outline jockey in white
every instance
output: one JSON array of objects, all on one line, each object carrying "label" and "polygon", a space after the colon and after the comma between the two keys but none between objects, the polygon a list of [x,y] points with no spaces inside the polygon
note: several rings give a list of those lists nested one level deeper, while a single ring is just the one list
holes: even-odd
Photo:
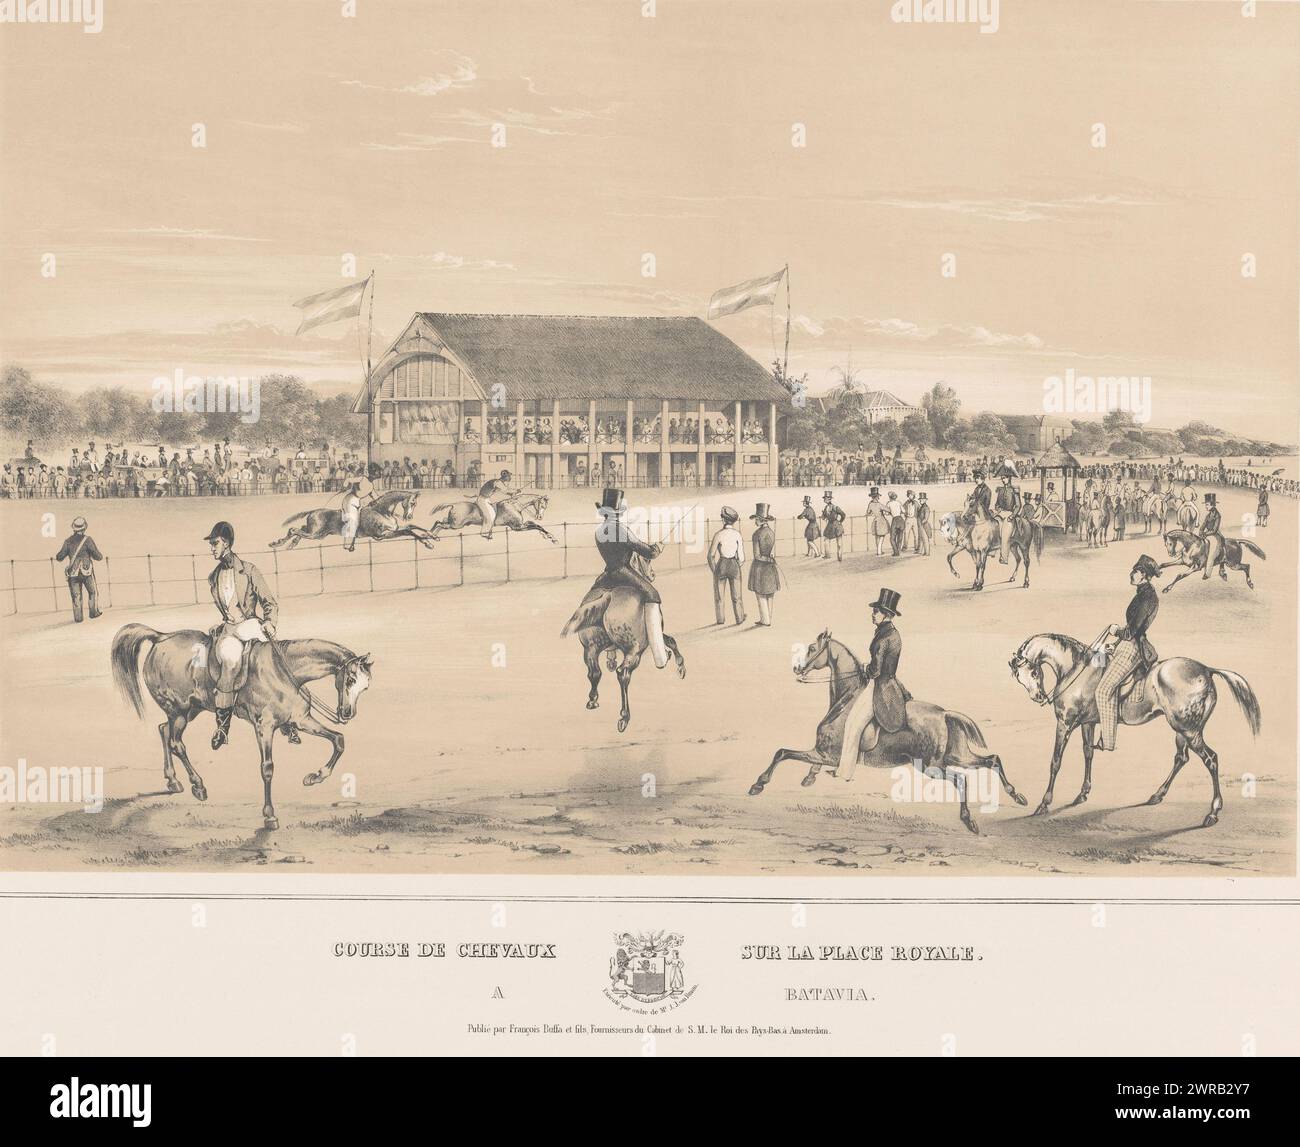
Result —
[{"label": "jockey in white", "polygon": [[363,472],[355,475],[345,482],[342,510],[342,532],[345,549],[350,552],[355,549],[355,541],[359,526],[361,508],[374,500],[375,494],[373,485]]},{"label": "jockey in white", "polygon": [[509,486],[512,476],[510,470],[502,470],[498,479],[491,479],[484,483],[474,500],[474,504],[479,510],[483,524],[481,536],[491,541],[496,515],[496,504],[508,497],[517,494],[520,490],[512,490]]}]

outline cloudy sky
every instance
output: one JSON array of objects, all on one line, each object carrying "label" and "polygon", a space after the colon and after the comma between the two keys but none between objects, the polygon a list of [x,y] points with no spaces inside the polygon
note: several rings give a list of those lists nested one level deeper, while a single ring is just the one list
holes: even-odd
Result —
[{"label": "cloudy sky", "polygon": [[[1300,4],[1260,3],[1253,19],[1236,2],[1002,0],[998,29],[893,23],[888,0],[658,0],[648,18],[642,1],[357,0],[354,19],[339,0],[204,4],[104,0],[104,29],[5,25],[0,32],[0,268],[5,286],[0,353],[46,380],[79,387],[114,381],[147,389],[157,374],[295,372],[327,389],[359,383],[356,328],[345,323],[295,338],[294,299],[341,284],[345,253],[376,274],[375,339],[392,339],[415,310],[703,316],[712,290],[790,265],[793,303],[791,367],[820,389],[849,358],[867,382],[914,401],[937,378],[956,386],[970,410],[1039,411],[1045,378],[1065,373],[1151,376],[1154,425],[1201,417],[1243,432],[1294,439],[1297,407],[1297,140],[1300,136]],[[718,319],[717,326],[765,363],[784,336],[782,307]],[[945,253],[955,255],[956,277],[940,274]],[[57,274],[42,276],[44,255],[55,255]],[[1248,252],[1258,275],[1240,274]]]}]

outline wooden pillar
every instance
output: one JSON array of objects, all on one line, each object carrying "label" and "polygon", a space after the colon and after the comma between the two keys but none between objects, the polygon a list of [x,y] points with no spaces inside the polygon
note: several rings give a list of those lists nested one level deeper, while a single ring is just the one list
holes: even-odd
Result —
[{"label": "wooden pillar", "polygon": [[550,467],[551,465],[549,489],[556,489],[560,470],[560,402],[557,398],[553,403],[551,421]]},{"label": "wooden pillar", "polygon": [[513,471],[517,481],[522,481],[525,469],[524,434],[524,402],[521,400],[516,403],[515,462]]},{"label": "wooden pillar", "polygon": [[[589,401],[588,416],[588,478],[589,484],[600,463],[600,455],[596,440],[596,401],[593,399]],[[603,477],[600,485],[603,485]]]},{"label": "wooden pillar", "polygon": [[626,405],[625,426],[625,448],[624,485],[630,489],[635,485],[636,473],[636,465],[635,442],[633,431],[633,424],[635,413],[635,400],[629,400]]},{"label": "wooden pillar", "polygon": [[706,454],[704,434],[705,403],[702,401],[698,403],[697,416],[697,482],[702,485],[706,483]]},{"label": "wooden pillar", "polygon": [[776,442],[777,422],[777,403],[773,401],[769,403],[767,443],[768,457],[768,473],[770,485],[776,486],[779,480],[779,454]]},{"label": "wooden pillar", "polygon": [[669,438],[669,400],[661,400],[660,419],[661,423],[660,436],[660,452],[659,457],[660,485],[671,486],[671,446]]},{"label": "wooden pillar", "polygon": [[742,445],[742,402],[738,400],[734,403],[733,430],[733,483],[737,486],[741,485]]}]

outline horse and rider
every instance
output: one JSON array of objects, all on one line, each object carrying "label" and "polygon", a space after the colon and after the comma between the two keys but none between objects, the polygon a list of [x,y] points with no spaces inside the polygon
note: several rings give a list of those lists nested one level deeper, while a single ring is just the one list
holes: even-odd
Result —
[{"label": "horse and rider", "polygon": [[794,670],[798,680],[807,682],[809,673],[825,668],[830,674],[829,708],[817,728],[814,750],[779,749],[766,769],[749,788],[750,795],[759,795],[771,780],[777,765],[790,758],[811,765],[801,785],[812,786],[823,769],[840,780],[851,780],[859,763],[876,768],[911,765],[927,776],[949,780],[957,792],[962,823],[973,833],[979,833],[968,807],[968,775],[971,770],[992,769],[1011,798],[1023,806],[1026,802],[1008,780],[998,755],[977,751],[988,747],[979,728],[969,717],[914,698],[896,677],[904,643],[895,622],[900,616],[900,593],[884,587],[869,607],[875,628],[866,665],[826,630],[818,636]]},{"label": "horse and rider", "polygon": [[281,524],[291,527],[284,536],[270,543],[270,548],[277,549],[283,545],[292,550],[303,540],[320,540],[329,536],[342,536],[345,551],[353,552],[358,537],[380,540],[409,537],[432,549],[436,534],[412,522],[419,490],[395,490],[376,495],[368,478],[357,473],[344,481],[342,508],[326,507],[300,512],[289,517]]},{"label": "horse and rider", "polygon": [[434,536],[442,529],[458,530],[477,524],[481,526],[480,533],[485,540],[492,540],[495,526],[499,524],[514,532],[537,531],[555,545],[558,540],[538,521],[544,516],[549,500],[549,495],[528,492],[521,488],[512,486],[513,477],[509,469],[501,471],[499,477],[485,482],[474,497],[440,503],[432,508],[434,519],[431,525]]},{"label": "horse and rider", "polygon": [[946,559],[954,577],[959,577],[952,560],[960,552],[970,553],[977,571],[971,589],[983,590],[986,564],[990,555],[997,549],[1000,563],[1005,564],[1013,554],[1016,562],[1007,581],[1015,581],[1023,565],[1022,589],[1028,587],[1032,554],[1041,560],[1043,549],[1043,526],[1035,517],[1024,513],[1024,504],[1020,492],[1011,484],[1016,470],[1005,462],[1000,474],[1002,480],[995,498],[982,469],[974,470],[975,487],[968,498],[965,514],[949,513],[940,518],[940,531],[954,546]]},{"label": "horse and rider", "polygon": [[1248,588],[1254,589],[1250,565],[1244,560],[1249,553],[1262,560],[1266,559],[1266,553],[1257,544],[1247,539],[1225,538],[1221,531],[1222,521],[1215,494],[1209,492],[1206,496],[1207,512],[1199,530],[1193,531],[1180,529],[1169,531],[1165,538],[1167,550],[1172,560],[1161,564],[1161,570],[1176,566],[1187,567],[1162,590],[1167,593],[1180,581],[1198,571],[1202,571],[1202,580],[1208,580],[1211,569],[1217,565],[1219,576],[1226,582],[1229,570],[1243,571]]},{"label": "horse and rider", "polygon": [[581,641],[590,687],[586,708],[598,709],[598,688],[601,678],[600,657],[606,655],[608,669],[617,673],[621,691],[620,732],[625,731],[631,717],[628,694],[631,676],[648,649],[657,669],[666,667],[671,656],[680,677],[685,677],[685,663],[675,640],[664,632],[662,598],[653,583],[652,561],[663,551],[664,542],[650,544],[639,538],[626,521],[628,506],[622,489],[606,488],[596,509],[602,520],[595,530],[596,547],[605,566],[562,630],[561,637],[576,633]]},{"label": "horse and rider", "polygon": [[[1075,730],[1081,731],[1084,762],[1083,786],[1070,807],[1088,800],[1094,750],[1115,751],[1118,725],[1142,725],[1163,714],[1176,738],[1173,771],[1146,804],[1159,804],[1193,751],[1203,762],[1211,778],[1213,791],[1210,809],[1201,823],[1205,828],[1216,824],[1223,805],[1219,782],[1218,755],[1205,741],[1204,730],[1218,700],[1213,678],[1222,678],[1243,711],[1252,734],[1258,734],[1261,724],[1258,700],[1246,679],[1233,671],[1208,666],[1184,656],[1160,660],[1148,637],[1160,606],[1152,581],[1161,576],[1161,566],[1149,555],[1139,556],[1128,577],[1135,590],[1122,624],[1110,624],[1090,646],[1063,634],[1040,633],[1025,640],[1009,660],[1012,675],[1036,704],[1052,707],[1056,718],[1056,734],[1047,788],[1034,815],[1047,814],[1067,743]],[[1050,689],[1044,671],[1050,670],[1054,679]]]},{"label": "horse and rider", "polygon": [[[159,726],[168,793],[183,791],[172,762],[178,759],[187,771],[195,799],[207,800],[205,783],[190,762],[182,738],[187,725],[204,710],[215,712],[217,726],[210,745],[215,752],[227,743],[232,717],[238,715],[253,725],[259,747],[264,793],[264,828],[279,828],[271,796],[273,766],[272,743],[277,730],[298,744],[300,731],[328,740],[334,749],[327,764],[304,778],[304,785],[321,784],[332,772],[345,748],[342,734],[315,719],[313,709],[335,724],[347,723],[356,713],[359,699],[370,683],[374,660],[367,654],[357,654],[336,643],[314,639],[278,641],[279,606],[261,570],[235,553],[233,526],[217,521],[207,536],[216,565],[208,579],[210,593],[221,619],[207,634],[194,629],[163,633],[139,624],[127,624],[117,633],[112,644],[111,661],[116,686],[141,717],[144,713],[140,676],[167,719]],[[328,677],[334,679],[337,702],[331,708],[308,693],[306,683]],[[150,649],[141,666],[138,653],[147,645]]]}]

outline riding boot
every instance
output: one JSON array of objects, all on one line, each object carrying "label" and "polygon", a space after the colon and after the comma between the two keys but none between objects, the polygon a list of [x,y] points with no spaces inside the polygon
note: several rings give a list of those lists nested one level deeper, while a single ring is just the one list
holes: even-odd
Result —
[{"label": "riding boot", "polygon": [[661,604],[653,602],[647,602],[645,606],[645,615],[649,648],[656,667],[662,669],[667,665],[669,657],[664,639]]},{"label": "riding boot", "polygon": [[211,748],[216,751],[227,742],[233,708],[221,708],[216,710],[216,717],[217,727],[211,741]]}]

